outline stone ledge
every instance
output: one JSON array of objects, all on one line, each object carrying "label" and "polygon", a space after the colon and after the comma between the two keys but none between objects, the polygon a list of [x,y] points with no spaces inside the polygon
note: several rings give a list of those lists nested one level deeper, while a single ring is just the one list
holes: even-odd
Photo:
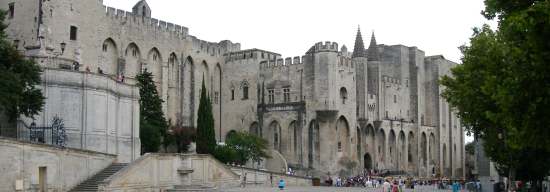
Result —
[{"label": "stone ledge", "polygon": [[53,150],[62,151],[72,152],[79,153],[97,155],[103,155],[115,158],[117,157],[117,155],[93,151],[84,149],[80,149],[67,147],[62,148],[53,146],[51,145],[39,143],[35,143],[31,142],[18,140],[13,138],[9,138],[3,137],[0,136],[0,144],[6,143],[10,144],[27,146],[40,147],[45,148]]}]

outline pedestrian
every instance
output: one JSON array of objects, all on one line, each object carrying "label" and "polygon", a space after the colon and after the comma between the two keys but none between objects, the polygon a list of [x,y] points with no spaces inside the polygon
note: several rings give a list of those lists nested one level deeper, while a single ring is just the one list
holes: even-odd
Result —
[{"label": "pedestrian", "polygon": [[389,183],[389,179],[386,178],[384,183],[382,184],[383,192],[391,192],[391,184]]},{"label": "pedestrian", "polygon": [[274,174],[270,173],[270,179],[271,187],[273,187],[273,175]]},{"label": "pedestrian", "polygon": [[278,186],[280,190],[284,190],[285,186],[286,185],[284,180],[282,179],[280,179]]},{"label": "pedestrian", "polygon": [[245,174],[242,174],[241,184],[241,188],[245,188],[246,186],[247,173],[243,173]]}]

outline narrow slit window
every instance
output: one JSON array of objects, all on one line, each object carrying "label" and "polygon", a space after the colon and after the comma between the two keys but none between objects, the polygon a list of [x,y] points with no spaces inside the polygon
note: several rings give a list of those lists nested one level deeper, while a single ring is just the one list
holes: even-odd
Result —
[{"label": "narrow slit window", "polygon": [[75,26],[71,26],[70,29],[70,40],[77,40],[77,36],[78,28]]}]

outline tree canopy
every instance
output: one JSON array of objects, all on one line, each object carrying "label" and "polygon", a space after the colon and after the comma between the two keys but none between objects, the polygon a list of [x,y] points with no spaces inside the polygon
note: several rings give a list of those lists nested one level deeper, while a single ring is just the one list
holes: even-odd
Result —
[{"label": "tree canopy", "polygon": [[168,124],[164,116],[162,109],[162,99],[159,97],[156,86],[153,80],[153,75],[145,70],[145,71],[137,76],[138,84],[137,84],[140,89],[140,137],[142,149],[142,153],[153,152],[157,152],[163,140],[161,139],[167,137]]},{"label": "tree canopy", "polygon": [[201,91],[200,98],[199,108],[198,110],[196,144],[196,152],[200,154],[213,154],[216,147],[215,133],[214,126],[214,119],[212,111],[212,105],[209,97],[207,94],[205,83],[203,78]]},{"label": "tree canopy", "polygon": [[[441,84],[447,87],[443,95],[458,112],[468,130],[484,140],[484,148],[489,158],[497,163],[501,172],[512,172],[517,175],[519,179],[526,179],[539,180],[549,173],[550,167],[546,162],[550,162],[550,118],[550,72],[550,24],[550,1],[536,0],[485,0],[486,10],[482,13],[489,19],[498,19],[499,23],[497,30],[492,30],[487,24],[480,28],[475,28],[469,44],[460,48],[463,54],[462,64],[452,69],[452,77],[442,77]],[[531,170],[529,174],[522,173],[522,171]]]},{"label": "tree canopy", "polygon": [[245,165],[250,159],[254,162],[258,162],[265,158],[271,158],[267,151],[268,147],[268,142],[264,139],[253,134],[246,132],[236,132],[231,134],[231,136],[226,139],[226,145],[235,150],[238,158],[234,161],[238,164]]},{"label": "tree canopy", "polygon": [[42,94],[41,90],[36,87],[41,81],[41,68],[32,60],[27,59],[15,48],[13,44],[6,39],[6,34],[4,30],[8,27],[4,22],[6,13],[0,10],[0,111],[7,115],[10,121],[14,121],[21,115],[28,117],[32,117],[40,112],[44,104],[44,97]]}]

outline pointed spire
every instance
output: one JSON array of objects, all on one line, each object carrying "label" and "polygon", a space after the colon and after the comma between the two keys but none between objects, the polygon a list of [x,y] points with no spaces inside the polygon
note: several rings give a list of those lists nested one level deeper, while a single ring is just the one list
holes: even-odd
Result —
[{"label": "pointed spire", "polygon": [[365,49],[364,44],[361,33],[360,28],[358,25],[358,29],[355,42],[354,49],[352,56],[352,58],[361,57],[365,57]]},{"label": "pointed spire", "polygon": [[368,60],[369,61],[380,61],[380,57],[376,40],[374,32],[374,30],[373,30],[371,38],[371,41],[368,50],[367,54]]}]

